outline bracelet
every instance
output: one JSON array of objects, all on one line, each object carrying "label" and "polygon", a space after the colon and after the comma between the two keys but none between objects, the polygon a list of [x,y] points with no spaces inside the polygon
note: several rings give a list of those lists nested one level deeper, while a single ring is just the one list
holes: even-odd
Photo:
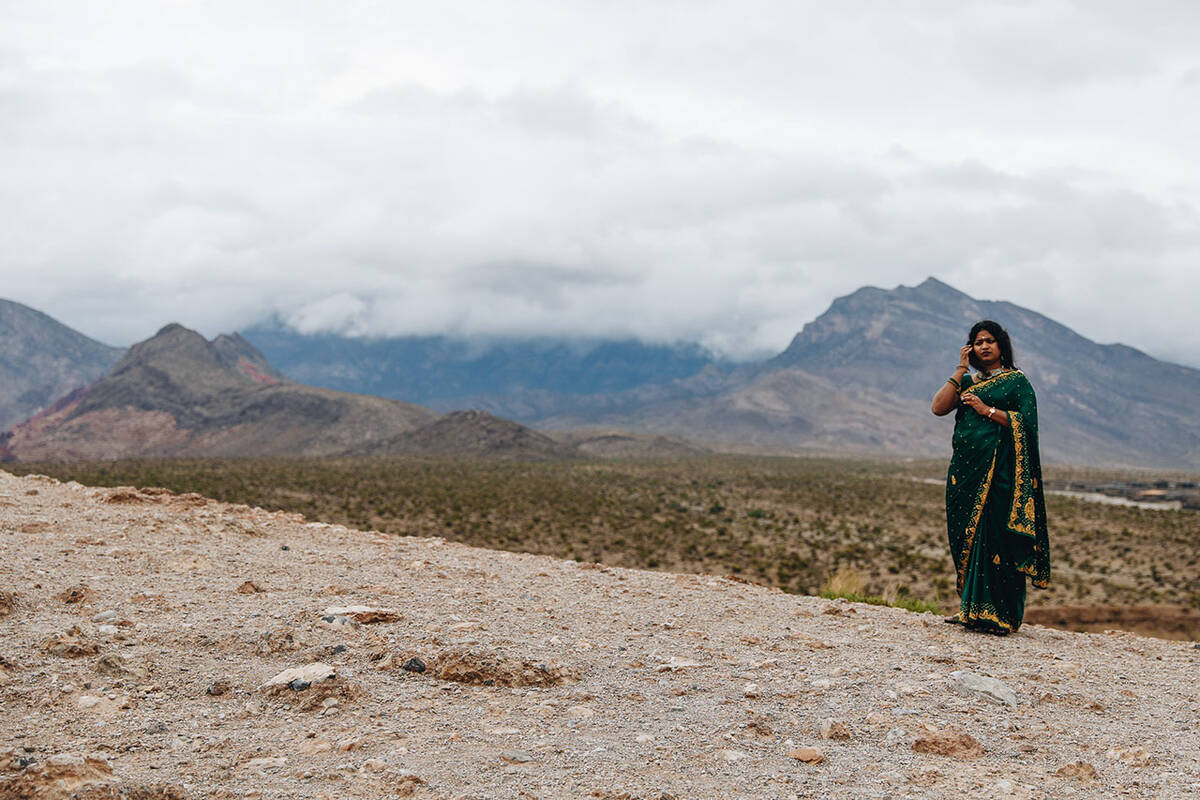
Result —
[{"label": "bracelet", "polygon": [[995,407],[991,407],[987,415],[987,419],[992,419],[993,416],[997,410]]},{"label": "bracelet", "polygon": [[947,378],[947,382],[951,383],[956,389],[956,390],[961,391],[961,384],[953,378]]}]

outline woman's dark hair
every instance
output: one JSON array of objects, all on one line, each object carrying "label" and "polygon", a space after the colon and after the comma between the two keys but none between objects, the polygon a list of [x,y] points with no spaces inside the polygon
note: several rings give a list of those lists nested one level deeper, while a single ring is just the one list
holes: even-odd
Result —
[{"label": "woman's dark hair", "polygon": [[[1000,349],[1000,361],[1003,366],[1009,368],[1015,368],[1014,354],[1009,335],[1002,326],[992,320],[981,320],[973,325],[968,336],[967,344],[973,346],[975,340],[980,331],[985,330],[992,334]],[[978,360],[972,348],[969,358],[970,363],[976,370],[982,370],[983,366]]]}]

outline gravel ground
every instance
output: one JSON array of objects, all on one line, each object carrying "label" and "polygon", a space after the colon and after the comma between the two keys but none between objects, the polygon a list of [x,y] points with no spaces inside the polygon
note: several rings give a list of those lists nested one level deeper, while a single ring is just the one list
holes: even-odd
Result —
[{"label": "gravel ground", "polygon": [[1025,798],[1200,797],[1200,647],[1122,633],[1078,634],[1029,625],[1009,639],[973,634],[926,614],[792,595],[719,577],[643,572],[366,532],[160,490],[102,489],[0,472],[0,798],[257,798]]}]

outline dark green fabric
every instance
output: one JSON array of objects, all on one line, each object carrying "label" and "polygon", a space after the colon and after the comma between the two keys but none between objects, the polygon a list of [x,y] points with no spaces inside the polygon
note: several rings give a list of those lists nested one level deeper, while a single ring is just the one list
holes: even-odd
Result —
[{"label": "dark green fabric", "polygon": [[1049,547],[1038,445],[1036,398],[1032,387],[1022,372],[1012,369],[989,378],[978,375],[964,376],[961,393],[974,393],[990,406],[1009,413],[1009,427],[994,422],[961,404],[956,413],[952,458],[947,477],[946,504],[949,543],[956,570],[962,622],[969,625],[1004,632],[1017,631],[1023,618],[1027,575],[1032,576],[1034,585],[1045,589],[1050,579]]}]

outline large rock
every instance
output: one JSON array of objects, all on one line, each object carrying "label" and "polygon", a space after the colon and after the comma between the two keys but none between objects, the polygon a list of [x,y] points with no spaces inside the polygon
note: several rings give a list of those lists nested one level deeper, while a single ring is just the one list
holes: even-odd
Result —
[{"label": "large rock", "polygon": [[997,679],[962,670],[957,670],[950,673],[951,682],[951,689],[957,693],[966,696],[980,696],[993,702],[1009,706],[1015,710],[1017,706],[1017,698],[1015,692],[1005,683]]}]

